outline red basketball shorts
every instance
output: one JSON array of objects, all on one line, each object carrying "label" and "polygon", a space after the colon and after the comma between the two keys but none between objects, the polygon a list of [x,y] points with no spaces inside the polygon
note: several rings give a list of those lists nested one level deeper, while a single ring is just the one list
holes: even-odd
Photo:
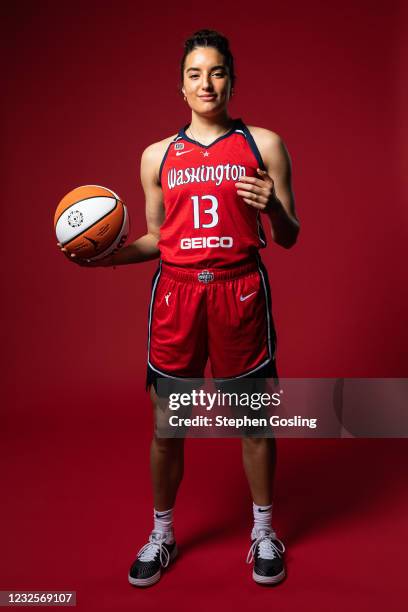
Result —
[{"label": "red basketball shorts", "polygon": [[146,388],[153,384],[157,392],[157,379],[161,377],[172,378],[202,378],[209,358],[213,379],[226,380],[247,377],[262,378],[277,377],[275,361],[276,337],[271,308],[271,294],[266,270],[259,258],[249,263],[229,269],[209,268],[205,270],[174,266],[161,261],[152,281],[152,292],[148,318],[148,359]]}]

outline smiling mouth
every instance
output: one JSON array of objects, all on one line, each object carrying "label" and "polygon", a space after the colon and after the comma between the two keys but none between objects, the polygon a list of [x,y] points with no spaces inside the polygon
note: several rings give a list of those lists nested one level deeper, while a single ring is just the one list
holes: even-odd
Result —
[{"label": "smiling mouth", "polygon": [[210,95],[212,96],[198,96],[202,99],[207,100],[216,98],[216,96],[214,95]]}]

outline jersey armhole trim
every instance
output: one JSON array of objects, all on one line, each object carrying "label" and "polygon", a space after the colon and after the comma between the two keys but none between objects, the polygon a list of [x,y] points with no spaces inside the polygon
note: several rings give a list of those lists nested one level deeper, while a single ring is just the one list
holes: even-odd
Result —
[{"label": "jersey armhole trim", "polygon": [[160,165],[159,172],[159,181],[160,185],[162,184],[161,181],[162,170],[166,159],[170,149],[171,145],[175,143],[176,141],[180,139],[180,137],[178,134],[168,145],[165,152]]},{"label": "jersey armhole trim", "polygon": [[259,168],[266,171],[266,167],[263,160],[257,145],[251,133],[246,125],[242,122],[241,125],[243,129],[249,145],[259,165]]}]

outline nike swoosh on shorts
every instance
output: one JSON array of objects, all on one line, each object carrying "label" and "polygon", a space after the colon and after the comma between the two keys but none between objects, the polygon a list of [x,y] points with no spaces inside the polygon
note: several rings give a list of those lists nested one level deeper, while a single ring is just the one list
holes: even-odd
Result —
[{"label": "nike swoosh on shorts", "polygon": [[241,295],[240,297],[240,301],[244,301],[256,293],[256,292],[257,291],[253,292],[245,296]]}]

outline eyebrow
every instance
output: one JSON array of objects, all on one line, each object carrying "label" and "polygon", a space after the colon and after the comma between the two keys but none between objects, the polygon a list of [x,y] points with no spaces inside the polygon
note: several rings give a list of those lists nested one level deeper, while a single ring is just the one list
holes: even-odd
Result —
[{"label": "eyebrow", "polygon": [[[225,71],[226,67],[223,65],[212,66],[211,70],[220,69],[224,69]],[[186,72],[188,72],[194,70],[200,71],[199,70],[201,69],[197,67],[191,67],[186,70]]]}]

